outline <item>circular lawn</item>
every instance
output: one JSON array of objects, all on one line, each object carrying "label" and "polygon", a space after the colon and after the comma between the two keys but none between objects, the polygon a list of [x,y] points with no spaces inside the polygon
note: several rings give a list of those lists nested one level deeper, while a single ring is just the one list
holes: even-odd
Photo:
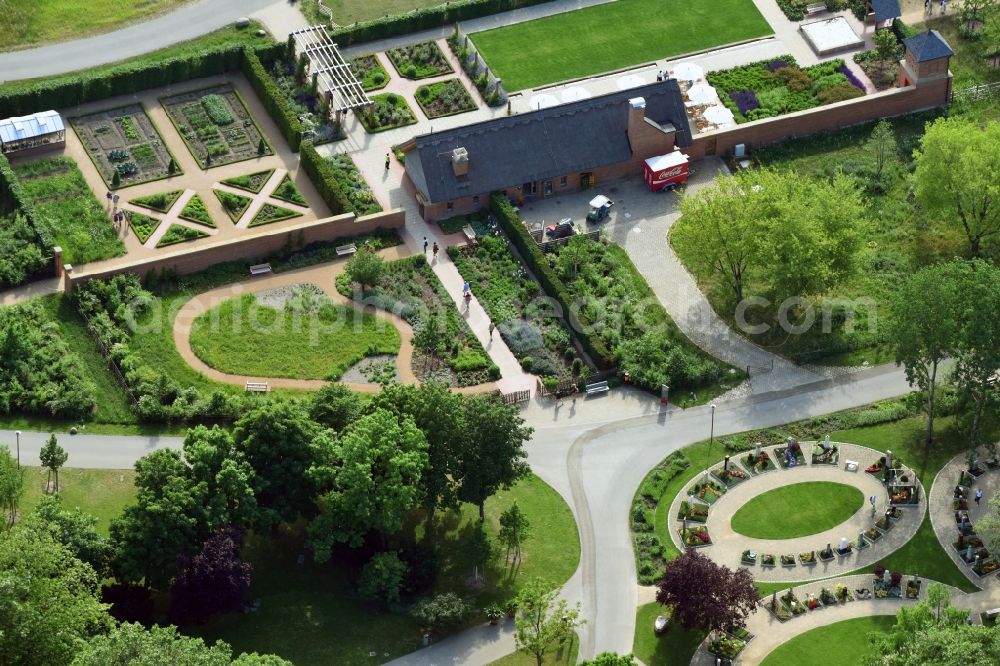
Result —
[{"label": "circular lawn", "polygon": [[804,482],[773,489],[755,497],[742,506],[732,518],[731,525],[734,531],[747,537],[763,539],[790,539],[818,533],[839,525],[852,516],[864,503],[863,493],[855,487],[835,482]]},{"label": "circular lawn", "polygon": [[779,646],[764,659],[761,666],[794,666],[827,662],[832,654],[836,655],[835,662],[847,664],[859,664],[863,658],[872,654],[872,648],[866,638],[869,632],[887,632],[894,626],[896,619],[894,615],[881,615],[856,618],[816,628],[799,635]]}]

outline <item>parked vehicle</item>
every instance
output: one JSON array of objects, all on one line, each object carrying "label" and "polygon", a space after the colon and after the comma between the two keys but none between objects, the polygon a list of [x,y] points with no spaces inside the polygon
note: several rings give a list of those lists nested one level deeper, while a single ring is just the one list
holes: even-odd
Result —
[{"label": "parked vehicle", "polygon": [[564,238],[574,235],[577,232],[572,218],[565,218],[555,225],[551,225],[546,227],[545,233],[548,238],[552,240]]}]

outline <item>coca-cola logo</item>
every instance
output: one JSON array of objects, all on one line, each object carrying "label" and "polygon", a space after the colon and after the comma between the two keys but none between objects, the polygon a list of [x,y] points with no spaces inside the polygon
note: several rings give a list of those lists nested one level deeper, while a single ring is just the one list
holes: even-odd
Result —
[{"label": "coca-cola logo", "polygon": [[681,165],[660,172],[656,175],[657,179],[663,179],[668,178],[682,174],[684,171],[684,167]]}]

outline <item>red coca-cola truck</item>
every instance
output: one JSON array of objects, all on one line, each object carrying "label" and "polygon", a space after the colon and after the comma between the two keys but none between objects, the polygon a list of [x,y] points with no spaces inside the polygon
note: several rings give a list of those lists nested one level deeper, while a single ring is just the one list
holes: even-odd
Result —
[{"label": "red coca-cola truck", "polygon": [[666,189],[671,189],[687,181],[689,173],[689,161],[688,156],[676,150],[668,154],[654,157],[645,160],[643,170],[643,178],[649,188],[653,191],[660,191]]}]

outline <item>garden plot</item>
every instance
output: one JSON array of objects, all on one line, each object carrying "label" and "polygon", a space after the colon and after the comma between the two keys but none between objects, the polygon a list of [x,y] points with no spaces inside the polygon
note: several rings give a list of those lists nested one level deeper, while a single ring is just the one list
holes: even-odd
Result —
[{"label": "garden plot", "polygon": [[167,230],[157,243],[156,247],[161,248],[206,237],[210,234],[203,231],[178,224],[173,224]]},{"label": "garden plot", "polygon": [[183,190],[175,190],[173,191],[165,192],[139,197],[129,200],[130,204],[156,211],[162,213],[167,213],[172,206],[183,193]]},{"label": "garden plot", "polygon": [[321,95],[312,87],[311,77],[307,77],[297,66],[296,62],[290,62],[285,59],[280,59],[267,71],[288,102],[294,114],[302,123],[303,137],[318,145],[342,139],[346,136],[340,124],[327,113],[328,109]]},{"label": "garden plot", "polygon": [[248,226],[251,228],[286,220],[302,216],[302,213],[269,203],[265,203],[251,221]]},{"label": "garden plot", "polygon": [[256,172],[248,175],[244,175],[222,180],[221,184],[251,192],[256,194],[261,192],[263,188],[274,172],[274,168],[264,171]]},{"label": "garden plot", "polygon": [[180,212],[179,217],[185,220],[210,228],[216,228],[216,225],[200,196],[196,193],[188,201]]},{"label": "garden plot", "polygon": [[309,205],[288,173],[286,174],[281,181],[275,190],[271,193],[271,197],[290,203],[305,207]]},{"label": "garden plot", "polygon": [[359,56],[348,61],[352,71],[366,92],[382,89],[388,84],[390,77],[378,59],[373,53],[369,55]]},{"label": "garden plot", "polygon": [[251,198],[233,193],[219,190],[213,190],[213,193],[220,202],[223,208],[234,224],[237,223],[252,202]]},{"label": "garden plot", "polygon": [[348,199],[355,213],[360,216],[381,212],[382,208],[377,201],[370,187],[364,179],[351,157],[345,153],[326,158],[338,186]]},{"label": "garden plot", "polygon": [[111,188],[117,175],[120,188],[161,179],[180,172],[173,157],[164,144],[160,135],[140,103],[70,118],[71,124],[105,183]]},{"label": "garden plot", "polygon": [[130,226],[141,243],[145,244],[159,226],[161,220],[157,218],[140,213],[130,212],[127,218]]},{"label": "garden plot", "polygon": [[412,110],[403,97],[394,93],[387,93],[371,97],[373,104],[358,111],[358,117],[362,124],[369,133],[376,133],[412,124],[417,122]]},{"label": "garden plot", "polygon": [[437,43],[432,41],[386,50],[386,55],[401,76],[415,80],[448,74],[454,71]]},{"label": "garden plot", "polygon": [[429,119],[454,115],[475,110],[479,107],[458,78],[445,81],[421,86],[416,90],[416,100],[422,111]]},{"label": "garden plot", "polygon": [[160,101],[197,162],[204,169],[249,159],[274,153],[237,92],[229,83],[162,98]]}]

